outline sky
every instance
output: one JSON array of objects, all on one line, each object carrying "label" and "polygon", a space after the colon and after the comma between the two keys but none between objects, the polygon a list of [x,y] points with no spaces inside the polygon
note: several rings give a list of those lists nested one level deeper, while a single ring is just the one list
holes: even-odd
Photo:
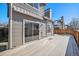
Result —
[{"label": "sky", "polygon": [[72,19],[73,18],[79,18],[79,3],[48,3],[46,7],[46,9],[49,8],[53,9],[52,10],[52,16],[53,20],[59,20],[61,16],[64,16],[64,20],[65,24],[68,24]]},{"label": "sky", "polygon": [[[64,16],[64,20],[65,24],[68,24],[72,19],[73,18],[79,18],[79,3],[48,3],[45,8],[48,9],[46,8],[51,8],[52,10],[52,19],[55,20],[59,20],[61,16]],[[7,5],[2,3],[0,3],[0,22],[4,23],[8,22],[7,11]]]},{"label": "sky", "polygon": [[2,3],[0,3],[0,23],[7,23],[8,22],[7,11],[7,5]]}]

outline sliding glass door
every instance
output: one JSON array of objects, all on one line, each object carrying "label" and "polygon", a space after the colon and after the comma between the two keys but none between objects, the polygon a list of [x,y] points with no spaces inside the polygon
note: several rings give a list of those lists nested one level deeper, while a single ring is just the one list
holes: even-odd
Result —
[{"label": "sliding glass door", "polygon": [[34,36],[39,35],[39,24],[33,24],[34,26],[33,25],[34,29],[33,34]]},{"label": "sliding glass door", "polygon": [[25,42],[27,42],[39,39],[39,24],[38,23],[26,22],[25,25]]},{"label": "sliding glass door", "polygon": [[33,36],[32,35],[32,23],[25,23],[25,37]]}]

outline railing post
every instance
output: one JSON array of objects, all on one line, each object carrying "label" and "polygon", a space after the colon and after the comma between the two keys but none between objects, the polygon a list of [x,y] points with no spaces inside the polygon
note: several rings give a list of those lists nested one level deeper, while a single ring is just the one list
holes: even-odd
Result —
[{"label": "railing post", "polygon": [[77,43],[79,46],[78,37],[78,33],[79,32],[75,31],[76,35],[76,37],[75,35]]},{"label": "railing post", "polygon": [[77,43],[79,46],[79,38],[78,35],[79,37],[79,32],[77,32]]}]

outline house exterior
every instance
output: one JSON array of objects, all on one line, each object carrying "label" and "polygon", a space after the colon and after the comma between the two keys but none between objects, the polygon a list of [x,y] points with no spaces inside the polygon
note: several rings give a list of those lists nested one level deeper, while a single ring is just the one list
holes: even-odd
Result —
[{"label": "house exterior", "polygon": [[9,48],[14,48],[22,45],[28,42],[41,39],[48,36],[52,36],[53,34],[53,21],[51,19],[51,14],[50,9],[48,9],[49,13],[49,15],[47,16],[45,16],[46,12],[45,14],[45,8],[46,4],[44,3],[14,3],[12,4],[8,4],[9,10],[8,8],[9,12],[9,33],[8,42]]},{"label": "house exterior", "polygon": [[65,27],[64,22],[64,17],[62,16],[60,20],[55,20],[54,23],[54,29],[64,29],[64,25]]}]

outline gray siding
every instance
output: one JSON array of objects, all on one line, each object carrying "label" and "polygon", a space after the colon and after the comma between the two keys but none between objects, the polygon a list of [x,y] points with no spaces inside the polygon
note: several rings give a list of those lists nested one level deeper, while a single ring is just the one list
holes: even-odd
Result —
[{"label": "gray siding", "polygon": [[[44,19],[42,19],[42,20],[28,15],[18,12],[13,9],[12,14],[12,48],[19,46],[25,43],[25,42],[32,41],[38,39],[40,39],[46,37],[47,34],[48,36],[52,34],[53,33],[47,33],[47,24],[51,24],[52,25],[51,21],[50,23],[46,23],[48,22]],[[34,36],[25,38],[25,32],[24,34],[25,30],[25,23],[24,25],[25,21],[23,20],[27,20],[31,21],[40,23],[39,24],[39,36],[34,37],[36,36]],[[25,5],[24,3],[21,7],[19,4],[13,4],[20,7],[26,10],[28,8],[24,7],[26,8],[22,7],[24,5],[25,7]],[[36,13],[40,14],[38,12],[38,11]],[[29,10],[29,12],[30,12],[30,11]],[[39,14],[39,16],[40,16],[40,15]],[[24,22],[24,23],[23,24],[23,22]],[[27,21],[27,22],[28,22],[28,21]]]},{"label": "gray siding", "polygon": [[[28,20],[36,22],[39,22],[39,36],[33,36],[29,38],[30,37],[26,38],[25,37],[24,35],[25,41],[29,42],[27,41],[32,41],[38,39],[45,37],[46,37],[46,23],[45,22],[41,22],[41,20],[39,19],[34,18],[20,13],[13,11],[13,15],[12,24],[12,47],[16,47],[22,45],[23,43],[23,20]],[[42,27],[41,25],[42,23]],[[24,26],[25,26],[25,25],[24,24]],[[25,32],[25,29],[24,30]]]},{"label": "gray siding", "polygon": [[14,12],[13,14],[12,27],[12,47],[14,47],[22,45],[22,20],[20,20],[18,16],[20,15]]},{"label": "gray siding", "polygon": [[[52,22],[48,21],[47,24],[48,25],[50,25],[52,28],[51,27],[51,32],[48,32],[47,30],[47,36],[49,36],[53,35],[53,25]],[[48,26],[47,28],[48,31]]]},{"label": "gray siding", "polygon": [[40,26],[40,31],[39,29],[40,33],[41,38],[47,37],[46,36],[46,24],[44,23],[43,22]]},{"label": "gray siding", "polygon": [[40,10],[33,7],[26,3],[13,3],[13,5],[22,9],[27,11],[28,12],[35,14],[35,15],[42,16],[42,13],[39,11]]}]

